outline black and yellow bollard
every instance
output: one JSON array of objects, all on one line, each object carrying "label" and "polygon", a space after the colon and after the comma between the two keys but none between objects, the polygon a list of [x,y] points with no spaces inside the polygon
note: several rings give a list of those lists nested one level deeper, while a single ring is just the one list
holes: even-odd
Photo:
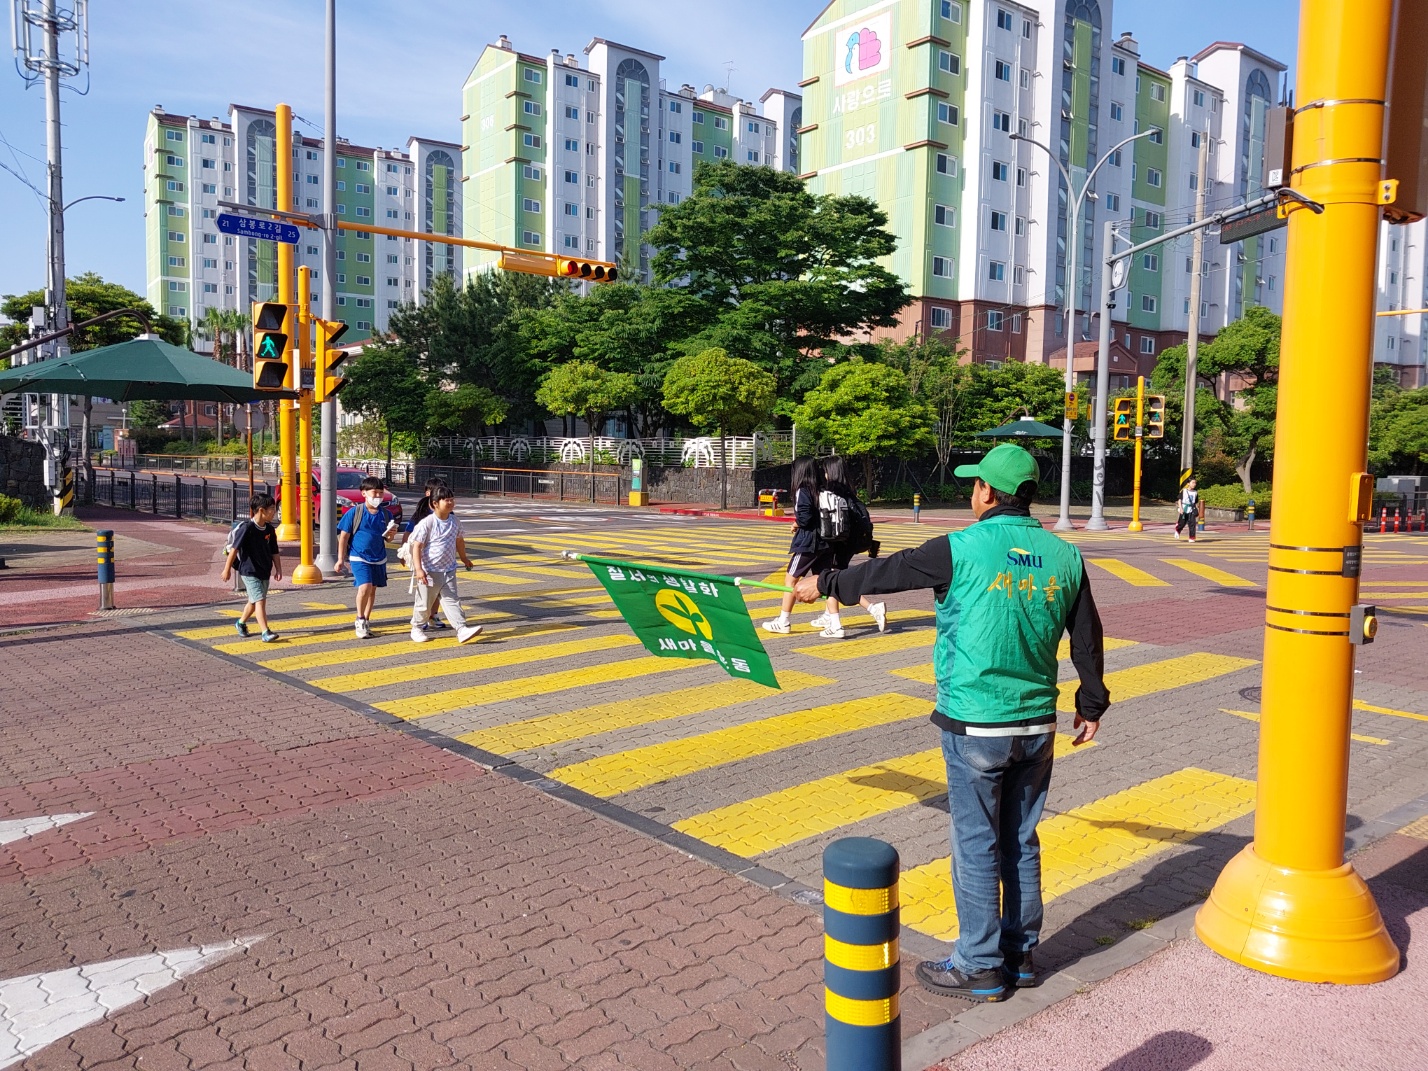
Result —
[{"label": "black and yellow bollard", "polygon": [[901,1071],[899,930],[900,920],[898,893],[899,857],[893,846],[872,838],[845,838],[832,843],[824,852],[825,991],[827,1071]]},{"label": "black and yellow bollard", "polygon": [[114,534],[112,530],[97,530],[96,534],[97,552],[97,570],[100,593],[100,610],[112,610],[116,608],[113,599],[113,589],[115,581]]}]

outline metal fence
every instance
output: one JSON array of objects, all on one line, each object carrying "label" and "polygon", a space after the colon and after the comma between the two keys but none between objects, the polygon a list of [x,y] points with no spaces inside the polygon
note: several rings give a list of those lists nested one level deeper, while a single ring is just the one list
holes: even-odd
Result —
[{"label": "metal fence", "polygon": [[[80,501],[180,519],[199,519],[228,523],[249,515],[249,493],[247,480],[227,479],[150,471],[96,469],[91,487],[81,471],[77,491]],[[273,493],[273,489],[266,481],[256,480],[253,490]]]},{"label": "metal fence", "polygon": [[593,497],[591,472],[555,471],[507,468],[466,468],[429,463],[421,463],[418,474],[423,482],[430,477],[442,478],[455,491],[468,491],[478,495],[521,498],[540,500],[627,504],[631,477],[621,473],[597,472],[593,474]]},{"label": "metal fence", "polygon": [[[727,452],[729,468],[753,468],[792,460],[792,433],[776,432],[747,436],[676,438],[620,438],[596,436],[593,445],[596,464],[624,465],[637,456],[649,464],[671,467],[718,468]],[[487,436],[483,437],[435,437],[424,442],[425,460],[443,459],[493,462],[589,464],[591,445],[590,437]]]}]

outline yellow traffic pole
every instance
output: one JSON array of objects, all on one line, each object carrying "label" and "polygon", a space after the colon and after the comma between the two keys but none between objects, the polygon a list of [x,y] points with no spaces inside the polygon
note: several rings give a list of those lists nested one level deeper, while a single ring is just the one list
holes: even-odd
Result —
[{"label": "yellow traffic pole", "polygon": [[1129,532],[1138,533],[1143,531],[1143,525],[1140,519],[1140,509],[1142,474],[1142,461],[1145,385],[1145,378],[1140,375],[1137,382],[1137,415],[1135,431],[1133,496],[1132,507],[1133,513],[1128,528]]},{"label": "yellow traffic pole", "polygon": [[[299,528],[294,518],[295,490],[294,472],[296,467],[294,445],[295,403],[288,398],[279,401],[279,435],[282,519],[277,530],[278,540],[290,543],[299,537]],[[292,112],[288,105],[281,103],[276,106],[275,161],[276,170],[274,207],[283,211],[291,211],[293,198],[292,135]],[[293,247],[285,243],[277,243],[277,301],[288,307],[289,337],[283,357],[288,366],[287,389],[296,390],[300,382],[297,363],[293,358],[292,339],[298,328],[293,292]]]},{"label": "yellow traffic pole", "polygon": [[1401,962],[1366,884],[1343,856],[1354,656],[1351,609],[1357,601],[1362,524],[1373,488],[1365,473],[1377,233],[1381,215],[1384,102],[1393,0],[1302,0],[1291,186],[1324,208],[1322,214],[1296,206],[1288,213],[1287,262],[1277,419],[1260,728],[1258,799],[1254,842],[1228,863],[1196,921],[1197,933],[1208,946],[1235,962],[1278,976],[1314,982],[1371,983],[1397,974]]},{"label": "yellow traffic pole", "polygon": [[314,507],[312,481],[312,423],[313,391],[302,384],[309,373],[315,375],[312,347],[311,268],[302,265],[298,269],[298,305],[294,319],[297,330],[300,395],[297,426],[298,450],[298,522],[300,538],[300,561],[291,573],[294,584],[321,584],[324,576],[313,561],[313,529]]}]

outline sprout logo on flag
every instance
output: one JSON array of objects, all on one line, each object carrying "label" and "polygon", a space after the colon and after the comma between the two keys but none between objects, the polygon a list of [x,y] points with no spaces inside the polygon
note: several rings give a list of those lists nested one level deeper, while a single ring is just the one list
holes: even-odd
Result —
[{"label": "sprout logo on flag", "polygon": [[892,43],[891,12],[886,12],[870,19],[851,24],[847,30],[835,36],[835,84],[839,85],[889,70],[891,65]]},{"label": "sprout logo on flag", "polygon": [[655,598],[656,608],[665,619],[681,630],[692,635],[698,635],[707,640],[712,639],[712,631],[707,620],[695,602],[683,593],[669,588],[659,590]]}]

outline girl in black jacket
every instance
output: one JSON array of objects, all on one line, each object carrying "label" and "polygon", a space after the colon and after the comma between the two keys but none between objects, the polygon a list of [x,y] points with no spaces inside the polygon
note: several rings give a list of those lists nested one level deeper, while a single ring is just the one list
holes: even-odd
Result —
[{"label": "girl in black jacket", "polygon": [[[833,566],[832,551],[819,535],[819,512],[818,493],[820,489],[819,467],[815,459],[803,458],[793,461],[790,491],[793,498],[795,524],[787,570],[787,583],[791,588],[797,579]],[[779,617],[763,622],[763,629],[785,635],[791,631],[791,614],[794,603],[793,593],[784,594]]]},{"label": "girl in black jacket", "polygon": [[[820,466],[822,489],[825,497],[829,495],[841,497],[851,503],[856,501],[856,493],[851,486],[851,474],[845,457],[834,455],[821,460]],[[810,622],[811,626],[822,630],[820,635],[827,638],[843,638],[844,632],[840,616],[840,605],[836,597],[829,596],[824,614]],[[851,532],[849,538],[829,543],[829,550],[838,569],[847,569],[856,552]],[[860,599],[861,606],[873,617],[879,632],[887,631],[886,603],[873,603],[866,595]],[[877,557],[877,541],[872,541],[868,556]]]}]

